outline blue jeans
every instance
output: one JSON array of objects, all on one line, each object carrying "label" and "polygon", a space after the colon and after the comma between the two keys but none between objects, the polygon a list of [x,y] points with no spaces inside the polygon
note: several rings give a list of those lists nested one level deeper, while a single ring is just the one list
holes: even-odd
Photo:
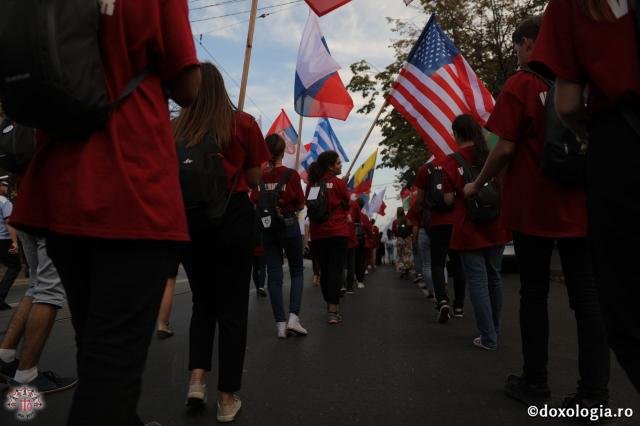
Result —
[{"label": "blue jeans", "polygon": [[474,308],[477,325],[480,332],[482,344],[489,347],[497,347],[498,339],[501,328],[501,319],[503,300],[503,294],[500,270],[503,257],[504,245],[500,245],[473,251],[464,251],[460,253],[465,272],[471,302]]},{"label": "blue jeans", "polygon": [[268,290],[274,315],[276,322],[286,322],[283,297],[283,251],[287,258],[290,272],[291,282],[290,301],[289,312],[299,316],[303,290],[303,240],[297,220],[281,229],[264,233],[264,245],[267,268],[267,274]]},{"label": "blue jeans", "polygon": [[425,229],[423,228],[419,230],[418,239],[418,251],[421,262],[423,279],[428,290],[433,291],[434,287],[432,278],[431,263],[431,257],[430,238]]}]

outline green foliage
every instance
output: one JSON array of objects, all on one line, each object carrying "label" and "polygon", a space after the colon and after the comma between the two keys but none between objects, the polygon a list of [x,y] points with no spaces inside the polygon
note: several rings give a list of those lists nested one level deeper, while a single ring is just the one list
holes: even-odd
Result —
[{"label": "green foliage", "polygon": [[[456,0],[421,0],[421,7],[427,17],[435,12],[439,24],[462,53],[493,95],[497,96],[505,81],[516,69],[517,64],[511,40],[511,36],[517,25],[524,17],[542,12],[547,0],[478,0],[467,2]],[[390,46],[394,51],[395,60],[383,70],[375,72],[365,59],[350,65],[354,75],[347,87],[350,91],[361,94],[367,101],[357,112],[365,115],[375,110],[377,102],[388,94],[408,54],[422,30],[410,22],[387,18],[397,38],[393,39]],[[382,131],[380,167],[394,168],[400,172],[399,183],[408,186],[413,182],[417,168],[429,158],[430,154],[416,131],[402,116],[391,107],[387,107],[379,121]]]}]

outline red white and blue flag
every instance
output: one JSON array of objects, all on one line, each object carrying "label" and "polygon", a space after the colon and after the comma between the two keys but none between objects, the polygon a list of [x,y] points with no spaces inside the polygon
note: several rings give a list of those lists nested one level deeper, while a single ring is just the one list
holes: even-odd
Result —
[{"label": "red white and blue flag", "polygon": [[345,121],[353,107],[353,101],[338,73],[340,66],[332,57],[319,25],[318,17],[311,11],[300,44],[297,63],[295,81],[295,109],[298,114],[307,117],[330,117]]},{"label": "red white and blue flag", "polygon": [[309,6],[318,16],[322,16],[350,2],[352,0],[306,0],[306,2]]},{"label": "red white and blue flag", "polygon": [[411,52],[399,75],[388,98],[389,102],[409,121],[422,137],[433,155],[439,159],[453,152],[457,146],[452,132],[451,125],[456,116],[463,114],[471,114],[483,127],[489,117],[495,103],[494,99],[471,68],[460,52],[438,25],[435,16],[432,16]]},{"label": "red white and blue flag", "polygon": [[321,118],[318,122],[312,142],[312,144],[317,144],[317,152],[319,153],[327,151],[336,151],[340,157],[342,162],[349,162],[349,159],[334,131],[330,123],[328,118]]},{"label": "red white and blue flag", "polygon": [[298,134],[290,121],[285,111],[281,109],[281,112],[272,125],[266,135],[276,134],[280,135],[284,140],[286,145],[284,158],[283,159],[283,164],[287,167],[295,169],[296,155],[296,151],[298,140]]}]

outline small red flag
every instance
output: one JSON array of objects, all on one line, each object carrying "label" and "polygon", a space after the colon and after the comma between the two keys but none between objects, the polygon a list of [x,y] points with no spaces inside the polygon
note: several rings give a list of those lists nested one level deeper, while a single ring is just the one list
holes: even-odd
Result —
[{"label": "small red flag", "polygon": [[322,16],[338,8],[351,1],[352,0],[305,0],[311,8],[318,16]]}]

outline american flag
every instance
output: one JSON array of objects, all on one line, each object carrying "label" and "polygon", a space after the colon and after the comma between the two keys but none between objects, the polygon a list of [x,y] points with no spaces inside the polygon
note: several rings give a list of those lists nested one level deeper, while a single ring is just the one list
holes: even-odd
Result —
[{"label": "american flag", "polygon": [[456,143],[451,130],[451,125],[456,116],[467,113],[474,116],[481,125],[485,125],[496,102],[456,47],[438,25],[435,16],[432,16],[412,50],[398,77],[388,98],[389,102],[414,126],[429,148],[432,154],[439,158],[449,155],[456,149]]}]

